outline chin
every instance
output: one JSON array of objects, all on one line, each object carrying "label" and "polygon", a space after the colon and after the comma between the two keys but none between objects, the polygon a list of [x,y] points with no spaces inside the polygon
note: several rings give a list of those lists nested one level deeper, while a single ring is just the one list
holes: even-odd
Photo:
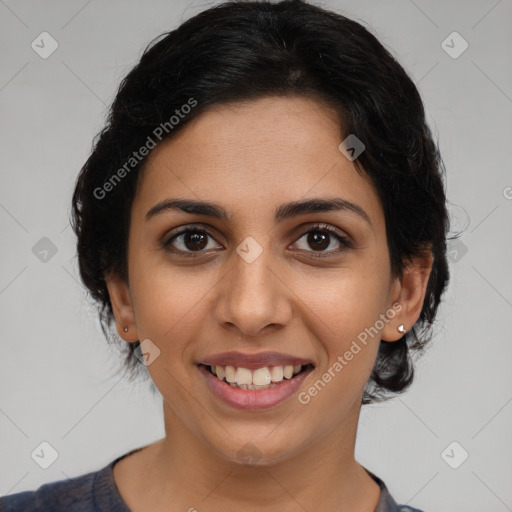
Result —
[{"label": "chin", "polygon": [[290,440],[288,436],[288,444],[280,443],[278,444],[276,439],[272,439],[263,434],[260,439],[253,436],[248,436],[235,442],[231,439],[228,440],[230,447],[217,447],[217,451],[225,459],[230,462],[241,466],[252,467],[265,467],[274,465],[290,458],[292,454],[296,452],[297,447],[289,445]]}]

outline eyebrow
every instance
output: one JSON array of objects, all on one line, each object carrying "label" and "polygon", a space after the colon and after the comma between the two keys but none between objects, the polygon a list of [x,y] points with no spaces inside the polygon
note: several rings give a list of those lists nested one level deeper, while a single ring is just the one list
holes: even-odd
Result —
[{"label": "eyebrow", "polygon": [[[340,198],[312,198],[292,202],[281,205],[275,210],[274,218],[277,223],[296,216],[312,213],[338,211],[349,211],[355,213],[371,225],[370,218],[363,208],[353,202]],[[156,204],[147,212],[146,217],[147,221],[167,212],[176,210],[191,214],[207,216],[222,220],[229,220],[229,216],[225,209],[219,205],[212,202],[183,199],[167,199]]]}]

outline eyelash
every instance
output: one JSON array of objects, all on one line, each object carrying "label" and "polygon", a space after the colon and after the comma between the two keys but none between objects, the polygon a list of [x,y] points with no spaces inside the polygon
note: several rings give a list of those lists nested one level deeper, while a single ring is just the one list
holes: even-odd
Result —
[{"label": "eyelash", "polygon": [[[347,237],[342,236],[336,232],[335,228],[325,224],[315,224],[297,238],[298,241],[311,232],[322,232],[327,233],[339,242],[341,247],[339,249],[327,251],[305,251],[313,254],[316,257],[328,257],[340,253],[345,250],[353,248],[352,244]],[[196,257],[201,256],[204,251],[183,251],[172,247],[172,242],[178,238],[178,237],[187,233],[200,233],[208,236],[215,240],[214,235],[207,230],[204,226],[198,225],[192,225],[175,233],[167,240],[163,242],[163,248],[167,251],[187,257]]]}]

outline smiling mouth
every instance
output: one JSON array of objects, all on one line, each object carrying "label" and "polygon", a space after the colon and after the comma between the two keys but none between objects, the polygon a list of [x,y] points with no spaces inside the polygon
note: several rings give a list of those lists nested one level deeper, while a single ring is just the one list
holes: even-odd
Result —
[{"label": "smiling mouth", "polygon": [[263,390],[278,386],[282,383],[293,379],[303,373],[311,371],[314,367],[312,364],[301,365],[269,366],[258,368],[254,370],[242,367],[236,367],[229,365],[224,366],[214,365],[216,366],[200,364],[199,366],[205,367],[213,376],[234,388],[249,390]]}]

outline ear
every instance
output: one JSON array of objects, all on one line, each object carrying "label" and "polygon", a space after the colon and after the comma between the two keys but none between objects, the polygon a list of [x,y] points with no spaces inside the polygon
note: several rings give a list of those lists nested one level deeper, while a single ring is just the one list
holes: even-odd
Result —
[{"label": "ear", "polygon": [[134,311],[128,283],[127,283],[114,273],[105,274],[105,280],[108,290],[116,323],[116,328],[118,333],[121,338],[128,342],[134,342],[138,340],[138,336],[136,327]]},{"label": "ear", "polygon": [[[388,322],[382,331],[381,339],[385,341],[396,341],[401,339],[407,331],[409,331],[416,322],[420,316],[424,301],[429,277],[432,269],[433,259],[432,253],[429,246],[421,256],[417,256],[407,262],[402,274],[393,280],[390,296],[390,302],[388,305],[388,310],[393,309],[396,313],[392,321]],[[398,327],[404,325],[404,332],[399,332]]]}]

